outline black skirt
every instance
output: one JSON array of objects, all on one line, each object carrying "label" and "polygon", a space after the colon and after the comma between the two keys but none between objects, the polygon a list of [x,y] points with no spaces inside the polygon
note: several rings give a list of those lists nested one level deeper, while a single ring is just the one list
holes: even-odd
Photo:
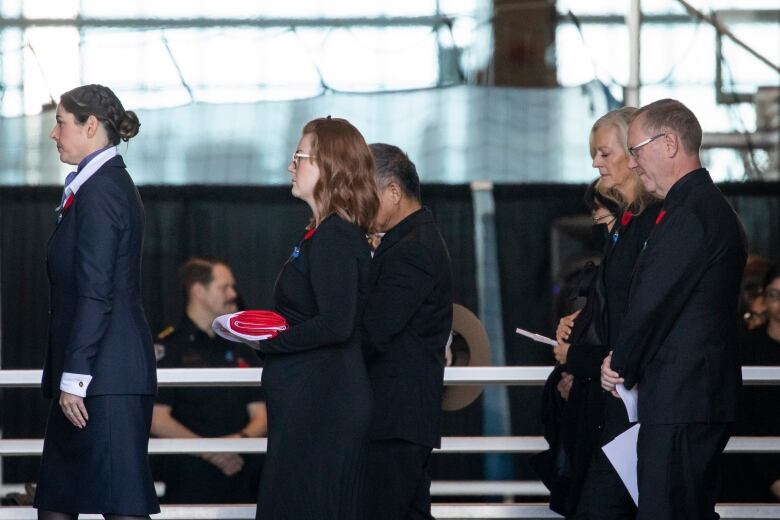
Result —
[{"label": "black skirt", "polygon": [[143,516],[160,512],[148,461],[148,443],[154,400],[152,395],[103,395],[84,398],[89,418],[85,428],[79,429],[67,421],[56,399],[52,404],[48,420],[34,507],[42,510],[67,513],[90,513]]}]

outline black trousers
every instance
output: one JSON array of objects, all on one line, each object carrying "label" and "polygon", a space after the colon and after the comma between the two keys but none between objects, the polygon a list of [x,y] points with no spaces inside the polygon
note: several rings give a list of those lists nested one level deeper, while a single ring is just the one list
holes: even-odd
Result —
[{"label": "black trousers", "polygon": [[729,438],[731,427],[729,423],[716,424],[691,423],[666,425],[641,425],[637,445],[639,499],[638,520],[708,520],[720,518],[714,510],[718,492],[718,477],[721,455]]},{"label": "black trousers", "polygon": [[576,513],[569,518],[573,520],[633,520],[636,515],[636,506],[622,481],[601,449],[597,448],[594,452],[586,475]]},{"label": "black trousers", "polygon": [[366,494],[369,511],[368,517],[372,520],[434,520],[431,514],[430,486],[431,482],[429,462],[433,449],[410,442],[398,439],[370,441],[368,460]]}]

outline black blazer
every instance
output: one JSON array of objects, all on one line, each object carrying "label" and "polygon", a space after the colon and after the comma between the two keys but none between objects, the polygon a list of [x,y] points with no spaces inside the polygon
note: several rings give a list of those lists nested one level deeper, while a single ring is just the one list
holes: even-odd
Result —
[{"label": "black blazer", "polygon": [[444,361],[444,352],[452,324],[452,296],[450,258],[446,245],[429,210],[424,207],[406,218],[385,235],[372,260],[369,278],[369,296],[363,319],[364,331],[364,351],[374,396],[374,410],[369,436],[373,439],[402,439],[430,447],[440,447]]},{"label": "black blazer", "polygon": [[151,333],[142,308],[140,278],[144,223],[143,207],[137,190],[126,170],[121,155],[108,161],[80,187],[71,206],[65,210],[49,241],[47,249],[47,268],[50,285],[50,316],[49,341],[44,365],[42,387],[45,397],[58,395],[62,372],[92,375],[86,395],[127,394],[154,394],[156,390],[155,358]]},{"label": "black blazer", "polygon": [[612,367],[622,375],[628,388],[639,385],[639,420],[646,424],[661,424],[699,422],[729,422],[735,420],[741,377],[738,352],[738,316],[737,309],[741,278],[747,255],[747,244],[744,231],[734,211],[712,181],[706,169],[698,169],[686,175],[671,188],[664,202],[664,207],[636,265],[631,287],[627,312],[621,325],[612,360]]}]

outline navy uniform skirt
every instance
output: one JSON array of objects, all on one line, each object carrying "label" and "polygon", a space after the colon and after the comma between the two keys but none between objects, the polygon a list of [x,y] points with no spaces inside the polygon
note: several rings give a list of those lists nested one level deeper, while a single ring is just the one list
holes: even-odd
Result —
[{"label": "navy uniform skirt", "polygon": [[92,513],[143,516],[160,512],[148,461],[148,443],[154,400],[152,395],[103,395],[86,397],[84,401],[89,417],[85,428],[79,430],[67,420],[56,399],[52,405],[48,419],[37,489],[33,507],[47,511],[70,513]]}]

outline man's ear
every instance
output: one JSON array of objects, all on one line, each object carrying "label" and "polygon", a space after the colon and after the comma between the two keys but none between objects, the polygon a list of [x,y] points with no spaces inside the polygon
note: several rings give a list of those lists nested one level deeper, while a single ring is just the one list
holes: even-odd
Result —
[{"label": "man's ear", "polygon": [[668,157],[675,157],[678,153],[680,149],[681,144],[679,138],[677,134],[671,132],[667,132],[666,136],[663,137],[663,143]]},{"label": "man's ear", "polygon": [[397,182],[392,182],[388,185],[388,189],[392,191],[391,192],[392,200],[395,205],[399,204],[402,198],[402,191]]},{"label": "man's ear", "polygon": [[204,294],[206,290],[205,286],[198,282],[192,284],[190,289],[189,300],[191,301],[196,299],[200,299]]}]

